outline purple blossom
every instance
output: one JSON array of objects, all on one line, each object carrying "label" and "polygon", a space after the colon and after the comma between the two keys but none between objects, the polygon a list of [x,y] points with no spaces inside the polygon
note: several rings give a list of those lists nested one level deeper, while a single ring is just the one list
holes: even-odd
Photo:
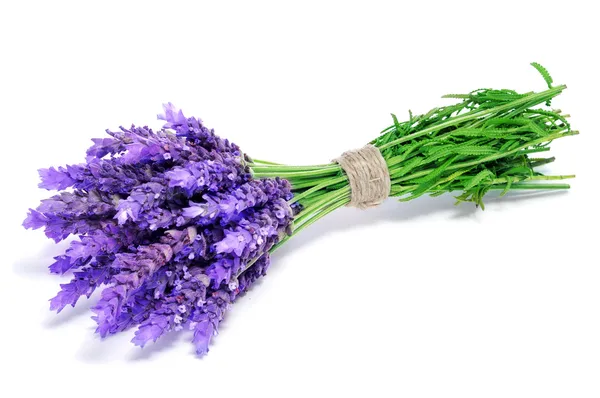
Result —
[{"label": "purple blossom", "polygon": [[75,183],[75,180],[71,178],[66,169],[62,167],[56,169],[53,167],[46,169],[42,169],[38,170],[41,180],[39,187],[49,190],[60,190],[65,189],[71,186]]},{"label": "purple blossom", "polygon": [[267,253],[261,257],[247,270],[240,275],[240,280],[238,286],[231,290],[228,286],[211,292],[209,298],[204,302],[197,305],[196,309],[189,319],[190,323],[193,327],[194,333],[192,341],[196,348],[196,353],[201,356],[207,353],[210,342],[213,336],[217,333],[219,325],[230,305],[237,297],[248,289],[259,278],[265,274],[270,262],[270,258]]},{"label": "purple blossom", "polygon": [[202,277],[202,272],[200,268],[194,268],[189,277],[186,278],[186,271],[185,267],[175,267],[175,272],[171,274],[171,283],[180,288],[171,290],[169,293],[162,296],[159,302],[157,302],[145,321],[141,323],[132,342],[135,344],[143,347],[149,341],[154,341],[164,334],[172,330],[177,330],[187,323],[192,309],[196,308],[197,302],[204,302],[207,294],[207,280]]},{"label": "purple blossom", "polygon": [[52,273],[59,274],[63,274],[72,268],[73,264],[73,262],[69,256],[64,255],[60,255],[60,256],[53,257],[56,261],[48,267]]},{"label": "purple blossom", "polygon": [[124,143],[122,139],[112,138],[95,138],[91,140],[95,143],[86,151],[87,157],[87,161],[90,162],[94,158],[100,159],[110,154],[113,155],[124,151],[125,149]]},{"label": "purple blossom", "polygon": [[228,230],[225,231],[225,238],[222,240],[216,243],[215,248],[217,253],[235,253],[236,256],[240,257],[248,246],[253,243],[253,238],[251,233],[246,230],[242,228],[238,227],[234,231]]},{"label": "purple blossom", "polygon": [[200,194],[208,192],[222,192],[228,188],[245,181],[248,176],[244,173],[244,168],[239,158],[229,155],[215,156],[215,160],[211,159],[206,161],[189,163],[186,167],[176,167],[164,174],[169,183],[169,187],[180,187],[190,197],[196,194]]},{"label": "purple blossom", "polygon": [[48,221],[48,217],[38,211],[30,209],[28,215],[24,221],[22,225],[28,229],[38,229],[42,227],[47,225]]},{"label": "purple blossom", "polygon": [[113,270],[105,266],[100,262],[96,262],[80,271],[74,273],[74,277],[69,283],[60,285],[61,289],[55,297],[50,300],[50,310],[60,312],[65,306],[70,305],[74,307],[79,298],[83,295],[89,298],[97,287],[107,282],[113,274]]},{"label": "purple blossom", "polygon": [[81,296],[89,297],[96,288],[106,284],[97,303],[92,309],[98,332],[102,337],[137,326],[133,343],[141,347],[167,333],[186,328],[193,330],[193,343],[199,356],[204,354],[231,304],[259,278],[265,274],[269,264],[269,250],[291,230],[295,205],[287,204],[292,197],[290,183],[281,179],[253,179],[246,165],[247,158],[235,144],[219,137],[199,119],[186,116],[171,104],[167,104],[159,118],[165,121],[164,128],[156,131],[146,127],[132,127],[107,132],[108,137],[93,139],[93,145],[87,150],[85,163],[40,170],[40,187],[60,191],[29,212],[22,226],[33,229],[43,228],[46,235],[57,242],[71,235],[76,237],[64,253],[55,257],[49,268],[52,273],[73,273],[73,277],[50,302],[51,309],[59,312],[67,305],[75,305]]},{"label": "purple blossom", "polygon": [[58,242],[71,234],[92,232],[101,227],[101,221],[111,218],[114,213],[114,207],[109,196],[93,190],[88,192],[76,190],[72,192],[62,192],[48,199],[43,200],[36,210],[30,209],[29,214],[23,224],[27,228],[37,229],[44,226],[46,235]]},{"label": "purple blossom", "polygon": [[196,353],[200,356],[205,355],[209,350],[209,344],[215,332],[214,324],[208,318],[208,316],[204,316],[206,317],[195,324],[193,339],[192,341],[196,348]]},{"label": "purple blossom", "polygon": [[150,341],[154,342],[165,333],[169,330],[170,327],[169,316],[158,314],[154,314],[143,322],[135,333],[135,336],[131,342],[138,346],[143,347]]},{"label": "purple blossom", "polygon": [[182,111],[177,109],[173,104],[169,102],[169,103],[163,105],[164,114],[160,114],[157,116],[159,120],[163,120],[166,121],[164,128],[169,128],[178,127],[186,124],[188,119],[184,116]]}]

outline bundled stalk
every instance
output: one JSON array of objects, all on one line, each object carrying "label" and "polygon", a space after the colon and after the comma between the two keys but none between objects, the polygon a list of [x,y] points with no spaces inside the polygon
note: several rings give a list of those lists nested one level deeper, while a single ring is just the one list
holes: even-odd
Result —
[{"label": "bundled stalk", "polygon": [[56,257],[49,270],[56,274],[73,273],[73,277],[51,301],[51,309],[60,311],[67,305],[74,306],[81,296],[89,296],[99,286],[106,285],[99,301],[92,309],[98,332],[102,337],[137,326],[133,342],[141,347],[170,331],[191,328],[197,353],[203,355],[231,303],[268,270],[271,252],[308,226],[341,206],[374,207],[390,196],[406,202],[424,195],[436,196],[455,192],[457,202],[471,202],[484,209],[483,197],[491,190],[501,191],[568,189],[569,185],[557,181],[575,177],[571,175],[546,176],[536,169],[554,161],[554,157],[541,157],[555,139],[577,134],[569,125],[566,114],[550,108],[551,101],[567,87],[563,85],[554,86],[551,77],[541,65],[532,63],[549,85],[546,91],[522,93],[506,89],[483,89],[444,97],[458,99],[456,104],[435,108],[423,115],[412,115],[403,123],[393,114],[393,124],[362,149],[347,152],[331,163],[308,166],[291,166],[249,158],[236,145],[218,137],[197,118],[188,118],[170,104],[165,106],[165,127],[157,133],[146,127],[108,131],[109,138],[95,139],[84,164],[40,170],[41,187],[61,191],[30,212],[23,226],[30,228],[44,227],[47,236],[58,242],[73,234],[77,237],[63,255]]}]

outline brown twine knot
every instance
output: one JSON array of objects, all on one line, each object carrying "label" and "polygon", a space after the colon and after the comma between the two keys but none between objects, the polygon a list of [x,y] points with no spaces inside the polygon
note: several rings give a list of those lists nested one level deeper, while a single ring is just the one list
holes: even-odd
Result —
[{"label": "brown twine knot", "polygon": [[351,200],[348,206],[364,209],[374,207],[380,204],[389,196],[391,184],[388,167],[378,148],[369,144],[360,149],[348,151],[344,152],[341,156],[333,160],[341,166],[348,178],[351,190]]}]

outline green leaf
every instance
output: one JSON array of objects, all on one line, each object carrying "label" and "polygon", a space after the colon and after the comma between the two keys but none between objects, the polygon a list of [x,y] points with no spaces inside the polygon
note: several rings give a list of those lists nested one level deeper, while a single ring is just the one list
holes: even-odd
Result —
[{"label": "green leaf", "polygon": [[506,187],[505,188],[500,195],[500,197],[502,197],[506,195],[506,193],[510,190],[512,182],[513,179],[511,177],[507,177]]},{"label": "green leaf", "polygon": [[497,152],[494,148],[482,146],[470,145],[466,145],[461,147],[454,150],[453,153],[457,154],[474,156],[479,155],[489,155],[494,154]]},{"label": "green leaf", "polygon": [[483,181],[487,179],[490,180],[494,178],[495,178],[495,174],[488,169],[485,169],[480,172],[476,175],[464,186],[464,190],[467,191],[479,184]]},{"label": "green leaf", "polygon": [[548,88],[552,88],[552,86],[553,80],[549,73],[547,69],[540,64],[536,62],[532,62],[531,64],[541,75],[544,79],[548,86]]},{"label": "green leaf", "polygon": [[497,117],[499,118],[488,119],[484,124],[485,127],[504,125],[517,126],[526,126],[531,124],[531,120],[527,118],[523,117],[514,117],[510,118],[506,117]]},{"label": "green leaf", "polygon": [[[443,174],[446,170],[458,157],[459,156],[454,156],[446,161],[444,164],[438,167],[431,170],[428,174],[421,178],[414,180],[415,183],[426,183],[430,181],[434,180]],[[419,188],[416,189],[419,190]]]},{"label": "green leaf", "polygon": [[513,176],[518,175],[522,176],[531,177],[533,173],[533,170],[528,166],[518,166],[510,169],[506,171],[501,174],[502,177],[507,176]]},{"label": "green leaf", "polygon": [[425,159],[421,157],[416,157],[403,164],[402,166],[397,172],[393,173],[390,174],[391,177],[398,178],[404,176],[415,168],[422,164]]}]

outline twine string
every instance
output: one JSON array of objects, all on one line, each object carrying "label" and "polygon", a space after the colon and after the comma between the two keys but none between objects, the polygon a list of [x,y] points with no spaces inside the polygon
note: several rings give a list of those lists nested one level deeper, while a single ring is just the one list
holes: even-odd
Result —
[{"label": "twine string", "polygon": [[356,207],[362,209],[374,207],[382,203],[389,195],[391,186],[389,172],[386,162],[378,148],[369,144],[362,148],[345,152],[339,157],[333,160],[342,167],[348,178],[351,190],[351,202],[346,206]]}]

